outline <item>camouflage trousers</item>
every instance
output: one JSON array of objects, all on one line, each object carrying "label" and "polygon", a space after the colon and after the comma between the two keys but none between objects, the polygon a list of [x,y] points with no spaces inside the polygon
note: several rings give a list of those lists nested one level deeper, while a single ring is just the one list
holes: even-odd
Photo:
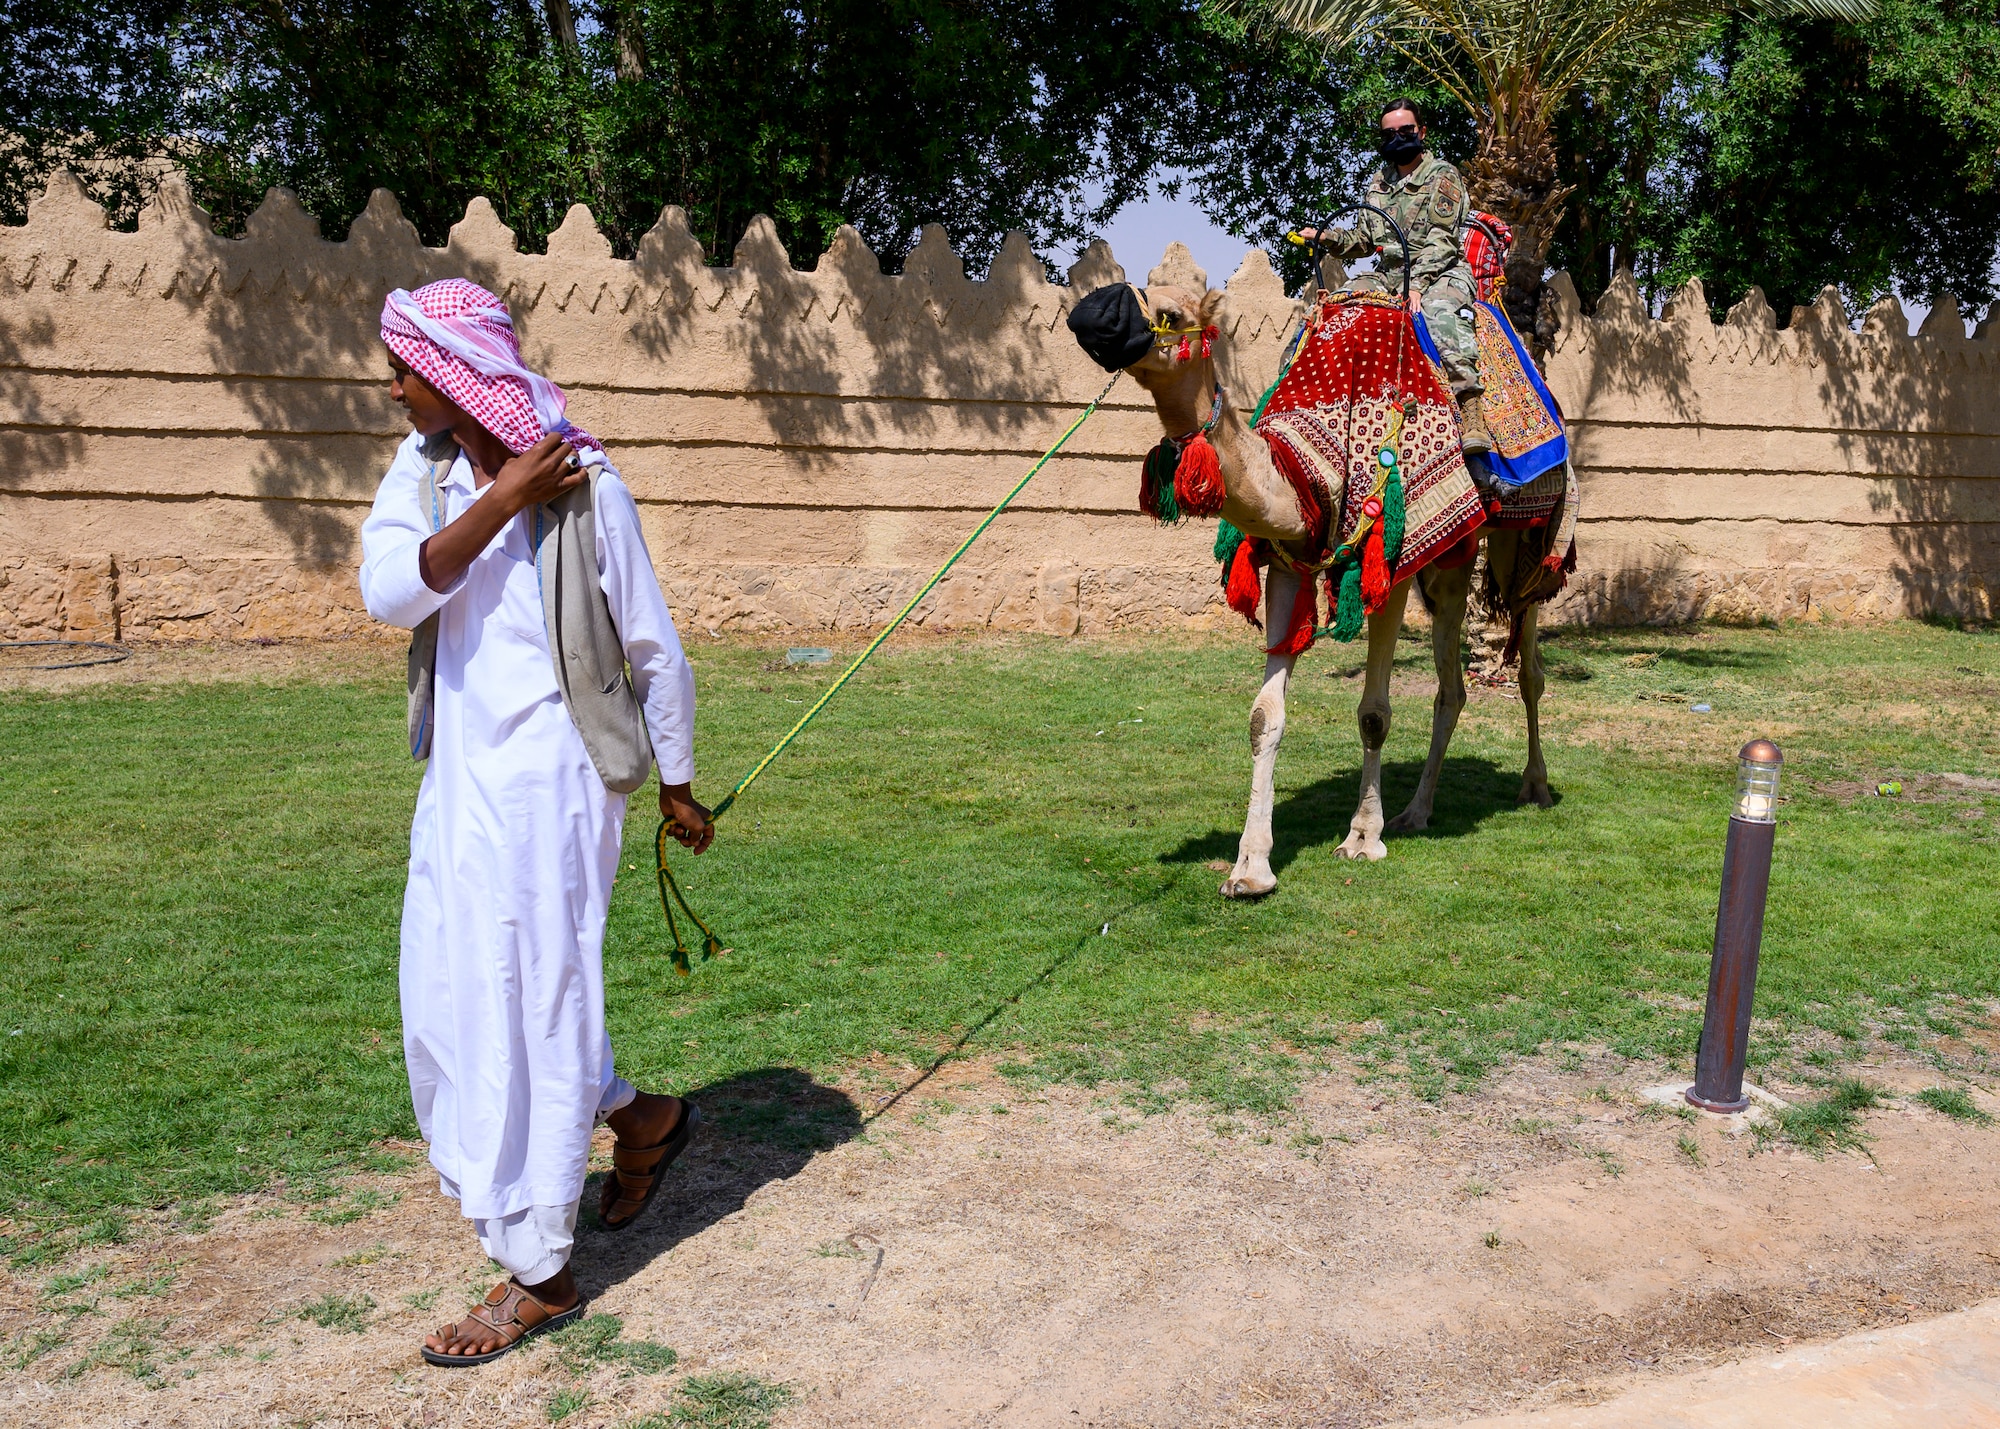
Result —
[{"label": "camouflage trousers", "polygon": [[[1455,397],[1477,394],[1483,390],[1478,367],[1478,346],[1473,314],[1473,294],[1468,282],[1449,272],[1420,293],[1420,306],[1430,335],[1439,353],[1452,392]],[[1354,277],[1352,287],[1400,294],[1401,276],[1369,273]]]}]

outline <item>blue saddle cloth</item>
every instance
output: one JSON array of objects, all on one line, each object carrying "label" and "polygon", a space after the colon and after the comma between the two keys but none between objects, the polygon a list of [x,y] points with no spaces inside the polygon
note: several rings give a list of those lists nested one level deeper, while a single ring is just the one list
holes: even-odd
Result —
[{"label": "blue saddle cloth", "polygon": [[[1488,460],[1497,479],[1508,486],[1521,486],[1564,464],[1569,455],[1565,428],[1551,393],[1503,311],[1491,303],[1476,304],[1481,379],[1487,393],[1481,405],[1496,445]],[[1422,350],[1441,369],[1443,365],[1422,313],[1417,313],[1414,324]]]}]

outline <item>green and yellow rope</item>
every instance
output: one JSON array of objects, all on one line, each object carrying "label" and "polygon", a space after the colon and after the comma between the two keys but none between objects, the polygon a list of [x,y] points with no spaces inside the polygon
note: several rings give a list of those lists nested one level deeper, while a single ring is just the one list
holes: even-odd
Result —
[{"label": "green and yellow rope", "polygon": [[[711,820],[718,820],[785,750],[907,618],[978,539],[1099,407],[1120,375],[1114,372],[1101,391],[993,508],[919,590],[789,730],[711,811]],[[703,936],[703,960],[721,951],[720,939],[692,910],[678,886],[667,863],[667,845],[671,822],[663,817],[656,835],[656,874],[664,914],[675,943],[672,959],[677,972],[684,977],[691,973],[691,956],[673,912],[676,904]]]}]

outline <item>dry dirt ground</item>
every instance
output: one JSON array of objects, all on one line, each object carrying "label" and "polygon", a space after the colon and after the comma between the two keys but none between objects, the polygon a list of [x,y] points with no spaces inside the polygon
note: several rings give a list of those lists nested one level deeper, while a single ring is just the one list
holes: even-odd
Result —
[{"label": "dry dirt ground", "polygon": [[[686,1376],[746,1372],[796,1391],[776,1426],[1362,1425],[1590,1402],[1659,1375],[1963,1307],[2000,1292],[2000,1218],[1992,1191],[2000,1131],[1951,1121],[1904,1096],[1865,1116],[1871,1153],[1812,1157],[1649,1107],[1634,1095],[1669,1072],[1609,1056],[1527,1062],[1435,1107],[1340,1071],[1317,1077],[1283,1123],[1223,1122],[1194,1109],[1140,1118],[1109,1097],[1064,1087],[1028,1091],[982,1063],[950,1064],[925,1081],[908,1068],[859,1067],[837,1087],[792,1072],[738,1079],[703,1093],[713,1124],[674,1172],[659,1204],[632,1232],[583,1234],[574,1264],[595,1310],[621,1317],[625,1336],[674,1346],[679,1366],[649,1375],[615,1362],[566,1367],[561,1345],[539,1343],[480,1370],[434,1370],[416,1352],[421,1335],[485,1288],[491,1274],[473,1239],[413,1156],[407,1171],[357,1177],[340,1201],[312,1203],[281,1186],[223,1207],[206,1228],[142,1222],[131,1241],[0,1278],[0,1421],[12,1425],[546,1425],[562,1391],[570,1429],[595,1429],[669,1411]],[[1858,1074],[1904,1094],[1936,1080],[1928,1066],[1880,1059]],[[359,1305],[347,1328],[301,1316],[330,1295]]]}]

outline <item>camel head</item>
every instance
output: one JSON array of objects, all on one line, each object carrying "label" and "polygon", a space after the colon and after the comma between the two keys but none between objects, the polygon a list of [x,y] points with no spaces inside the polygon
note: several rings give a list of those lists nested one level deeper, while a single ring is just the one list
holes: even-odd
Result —
[{"label": "camel head", "polygon": [[1208,419],[1215,386],[1215,349],[1220,340],[1217,324],[1226,295],[1219,289],[1200,293],[1168,283],[1142,289],[1122,282],[1093,291],[1073,309],[1069,324],[1087,353],[1106,370],[1124,370],[1153,397],[1169,436],[1181,436]]},{"label": "camel head", "polygon": [[1173,285],[1158,285],[1137,291],[1153,334],[1153,343],[1144,356],[1124,370],[1163,405],[1183,406],[1171,399],[1185,395],[1188,404],[1206,406],[1214,385],[1214,348],[1220,340],[1218,321],[1225,294],[1213,289],[1201,294]]},{"label": "camel head", "polygon": [[1145,460],[1138,508],[1169,525],[1186,517],[1220,514],[1229,497],[1219,454],[1210,438],[1221,420],[1224,402],[1215,377],[1216,319],[1225,294],[1217,290],[1200,293],[1166,283],[1144,290],[1121,282],[1094,291],[1072,309],[1068,323],[1084,350],[1104,369],[1127,372],[1152,397],[1165,434]]}]

